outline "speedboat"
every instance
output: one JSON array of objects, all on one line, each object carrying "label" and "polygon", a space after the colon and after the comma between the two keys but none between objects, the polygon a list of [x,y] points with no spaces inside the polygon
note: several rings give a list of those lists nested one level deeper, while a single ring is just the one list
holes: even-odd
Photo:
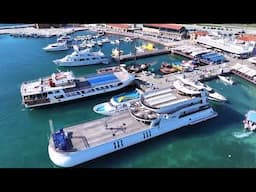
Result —
[{"label": "speedboat", "polygon": [[224,76],[222,75],[218,75],[218,78],[224,82],[228,84],[233,85],[234,83],[234,81],[229,77]]},{"label": "speedboat", "polygon": [[220,102],[224,102],[228,100],[222,95],[216,92],[210,87],[208,85],[204,84],[199,81],[192,81],[186,78],[178,76],[177,78],[182,81],[185,85],[189,85],[193,87],[198,89],[199,90],[203,90],[203,89],[207,90],[209,94],[208,98],[211,100]]},{"label": "speedboat", "polygon": [[61,42],[58,42],[53,44],[49,44],[49,45],[43,48],[43,50],[48,51],[60,51],[67,50],[69,49],[67,45],[67,42],[65,41]]},{"label": "speedboat", "polygon": [[57,38],[57,42],[66,41],[72,41],[72,37],[68,35],[61,35]]},{"label": "speedboat", "polygon": [[90,52],[89,49],[81,50],[77,49],[79,48],[74,48],[75,51],[71,54],[66,56],[63,58],[52,61],[59,66],[81,66],[85,65],[104,64],[109,64],[110,60],[109,58],[104,55],[104,53],[100,51],[96,52]]},{"label": "speedboat", "polygon": [[200,91],[195,88],[192,87],[184,84],[184,83],[179,80],[176,80],[173,84],[174,88],[177,89],[179,94],[183,95],[196,96],[200,95]]},{"label": "speedboat", "polygon": [[247,112],[245,116],[245,120],[243,120],[244,128],[249,130],[251,131],[255,131],[256,129],[256,112],[255,110],[251,110]]},{"label": "speedboat", "polygon": [[142,93],[142,91],[138,89],[136,89],[136,90],[120,94],[115,96],[110,99],[110,102],[101,103],[94,106],[93,110],[97,113],[105,115],[113,115],[122,112],[127,111],[131,103],[139,100]]}]

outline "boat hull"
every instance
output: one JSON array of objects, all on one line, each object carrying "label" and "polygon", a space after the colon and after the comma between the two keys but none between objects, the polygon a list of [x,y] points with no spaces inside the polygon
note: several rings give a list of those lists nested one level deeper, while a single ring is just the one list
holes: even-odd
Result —
[{"label": "boat hull", "polygon": [[[50,160],[56,165],[62,167],[72,167],[86,162],[111,153],[128,147],[142,142],[161,135],[188,125],[193,125],[206,120],[213,118],[217,116],[217,114],[212,108],[208,108],[208,109],[186,116],[178,119],[178,117],[174,118],[173,117],[164,119],[164,118],[160,121],[159,125],[151,128],[145,129],[141,131],[122,138],[118,138],[118,140],[122,139],[123,145],[118,148],[114,148],[113,143],[117,141],[115,140],[106,143],[80,151],[72,152],[68,152],[64,153],[58,152],[53,148],[51,144],[48,145],[48,152]],[[142,136],[146,133],[151,132],[148,137]],[[170,119],[172,121],[170,124]]]},{"label": "boat hull", "polygon": [[110,63],[109,59],[105,59],[103,60],[94,61],[86,62],[87,61],[81,62],[63,62],[59,60],[58,60],[52,61],[59,66],[83,66],[89,65],[102,64],[108,64]]},{"label": "boat hull", "polygon": [[110,93],[116,91],[121,90],[127,87],[132,84],[132,83],[134,79],[132,78],[130,78],[130,79],[122,83],[124,84],[121,85],[116,87],[110,88],[107,91],[106,89],[97,91],[98,92],[91,92],[87,94],[80,94],[67,97],[66,97],[59,99],[50,99],[50,101],[46,103],[41,103],[33,105],[29,105],[25,103],[23,103],[27,109],[28,108],[38,107],[45,106],[60,103],[77,100],[84,99],[92,96],[96,96],[102,94]]}]

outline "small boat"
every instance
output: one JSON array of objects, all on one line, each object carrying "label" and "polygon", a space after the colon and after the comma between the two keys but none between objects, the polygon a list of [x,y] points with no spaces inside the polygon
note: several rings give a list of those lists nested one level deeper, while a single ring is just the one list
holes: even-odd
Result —
[{"label": "small boat", "polygon": [[124,41],[129,42],[133,41],[132,40],[130,37],[126,37],[125,36]]},{"label": "small boat", "polygon": [[136,52],[139,53],[144,53],[145,52],[144,47],[143,49],[141,45],[140,47],[134,47],[136,48]]},{"label": "small boat", "polygon": [[149,51],[153,51],[155,48],[154,44],[150,43],[147,44],[143,45],[142,44],[142,48],[145,50]]},{"label": "small boat", "polygon": [[127,111],[130,104],[139,100],[142,93],[142,91],[138,89],[136,89],[136,90],[128,92],[123,93],[112,97],[110,100],[110,102],[100,103],[93,107],[94,112],[104,115],[115,115],[115,114]]},{"label": "small boat", "polygon": [[110,73],[123,71],[122,70],[120,66],[115,66],[111,67],[101,68],[96,70],[97,74]]},{"label": "small boat", "polygon": [[218,78],[224,82],[228,84],[233,85],[234,83],[234,81],[229,77],[224,76],[222,75],[218,75]]},{"label": "small boat", "polygon": [[170,64],[168,63],[163,62],[165,63],[162,63],[162,64],[159,70],[161,71],[159,72],[162,72],[164,74],[168,74],[173,73],[179,71]]},{"label": "small boat", "polygon": [[112,53],[111,56],[114,57],[118,57],[124,53],[124,51],[123,50],[119,50],[116,48],[114,49],[112,49]]},{"label": "small boat", "polygon": [[174,69],[175,67],[177,70],[178,71],[182,71],[183,69],[183,67],[179,65],[175,64],[172,65]]},{"label": "small boat", "polygon": [[67,42],[65,41],[61,42],[58,42],[53,44],[49,44],[49,45],[43,48],[43,50],[51,52],[49,51],[60,51],[67,50],[69,49],[67,45]]},{"label": "small boat", "polygon": [[245,120],[243,120],[244,128],[251,131],[255,131],[256,129],[256,112],[255,110],[251,110],[247,112],[245,116]]},{"label": "small boat", "polygon": [[130,73],[138,73],[144,70],[149,69],[147,68],[151,65],[147,64],[136,64],[128,66],[127,65],[126,70]]},{"label": "small boat", "polygon": [[57,42],[66,41],[72,41],[72,37],[68,35],[61,35],[57,38]]}]

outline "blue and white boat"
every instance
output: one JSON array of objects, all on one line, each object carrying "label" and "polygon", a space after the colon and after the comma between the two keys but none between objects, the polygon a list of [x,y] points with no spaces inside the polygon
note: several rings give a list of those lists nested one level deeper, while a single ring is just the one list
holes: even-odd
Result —
[{"label": "blue and white boat", "polygon": [[244,128],[251,131],[255,131],[256,129],[256,112],[255,110],[251,110],[247,112],[245,116],[246,117],[244,121],[243,120]]},{"label": "blue and white boat", "polygon": [[95,74],[89,75],[85,77],[74,77],[73,72],[66,72],[54,73],[50,76],[38,79],[38,80],[23,82],[20,89],[22,97],[22,101],[26,108],[48,105],[67,101],[74,100],[96,95],[118,90],[123,88],[127,86],[132,83],[135,78],[132,74],[130,74],[123,68],[121,68],[121,71],[104,74]]},{"label": "blue and white boat", "polygon": [[127,111],[130,104],[139,100],[142,93],[142,91],[138,89],[136,89],[136,90],[128,92],[123,93],[115,96],[110,99],[110,102],[106,102],[98,104],[95,106],[94,106],[93,110],[97,113],[105,115],[114,115],[121,112]]}]

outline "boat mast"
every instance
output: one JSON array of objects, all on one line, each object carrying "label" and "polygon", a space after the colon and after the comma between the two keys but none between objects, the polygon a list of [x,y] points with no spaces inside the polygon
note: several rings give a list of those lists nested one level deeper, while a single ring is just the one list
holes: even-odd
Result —
[{"label": "boat mast", "polygon": [[137,53],[136,48],[136,37],[133,41],[134,47],[133,45],[134,51],[134,64],[136,64],[136,51]]},{"label": "boat mast", "polygon": [[120,50],[120,38],[119,36],[118,43],[118,57],[119,57],[118,61],[119,63],[118,63],[120,67],[120,55],[121,55]]}]

